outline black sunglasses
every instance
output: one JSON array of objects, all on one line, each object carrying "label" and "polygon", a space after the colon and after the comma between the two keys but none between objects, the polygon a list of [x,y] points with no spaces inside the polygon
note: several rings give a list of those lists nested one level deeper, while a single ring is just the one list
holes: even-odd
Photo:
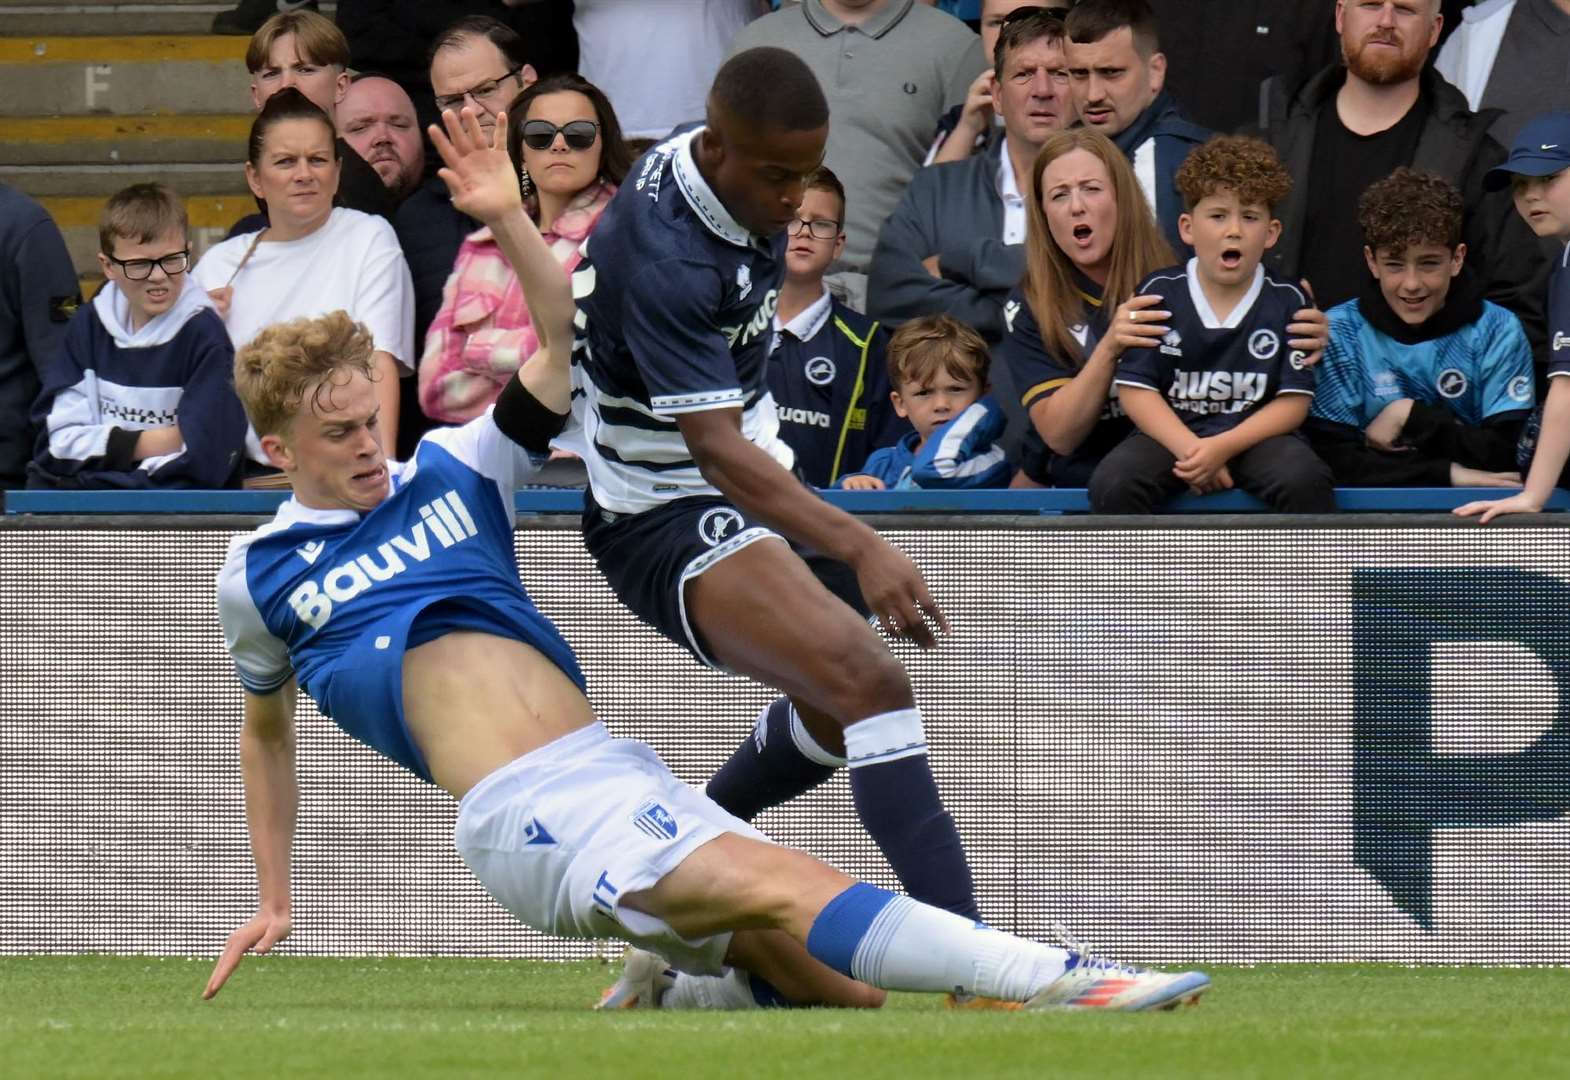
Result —
[{"label": "black sunglasses", "polygon": [[573,121],[559,127],[545,119],[526,120],[522,128],[522,141],[528,148],[539,151],[551,148],[559,131],[570,149],[585,150],[592,146],[596,140],[599,128],[596,122],[584,120]]}]

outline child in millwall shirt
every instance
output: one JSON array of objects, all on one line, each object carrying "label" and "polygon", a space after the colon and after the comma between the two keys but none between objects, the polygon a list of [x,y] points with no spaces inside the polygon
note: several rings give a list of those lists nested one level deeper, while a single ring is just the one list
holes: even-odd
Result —
[{"label": "child in millwall shirt", "polygon": [[1511,184],[1517,210],[1539,237],[1552,237],[1568,245],[1556,264],[1549,286],[1548,311],[1550,350],[1546,402],[1528,422],[1523,441],[1522,465],[1527,477],[1524,490],[1505,499],[1471,502],[1454,510],[1460,516],[1480,515],[1483,523],[1503,514],[1539,512],[1555,487],[1570,487],[1570,379],[1570,305],[1570,113],[1550,113],[1532,120],[1521,130],[1506,162],[1489,173],[1487,183],[1496,189]]},{"label": "child in millwall shirt", "polygon": [[874,452],[858,472],[842,478],[837,486],[847,490],[1007,487],[1013,471],[995,440],[1002,435],[1007,420],[998,404],[986,394],[990,359],[984,340],[974,329],[947,315],[920,317],[905,324],[891,337],[886,352],[892,404],[897,415],[910,421],[915,430],[894,445]]},{"label": "child in millwall shirt", "polygon": [[1291,178],[1269,145],[1254,139],[1221,135],[1191,153],[1175,177],[1187,210],[1179,219],[1181,238],[1196,252],[1186,265],[1155,273],[1135,293],[1161,296],[1172,327],[1157,346],[1128,350],[1120,360],[1114,379],[1124,410],[1138,429],[1108,454],[1090,478],[1091,509],[1102,513],[1147,514],[1184,489],[1205,493],[1237,486],[1284,512],[1325,513],[1336,509],[1330,471],[1296,432],[1308,414],[1316,381],[1304,354],[1289,347],[1287,326],[1308,302],[1296,286],[1271,280],[1260,265],[1262,254],[1278,240],[1281,227],[1272,210],[1291,190]]}]

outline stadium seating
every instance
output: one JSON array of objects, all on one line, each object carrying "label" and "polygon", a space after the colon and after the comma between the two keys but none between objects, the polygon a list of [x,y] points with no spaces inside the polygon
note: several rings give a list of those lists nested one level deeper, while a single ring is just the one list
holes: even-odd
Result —
[{"label": "stadium seating", "polygon": [[87,296],[98,284],[96,221],[103,203],[111,193],[137,181],[161,180],[186,197],[196,257],[223,235],[235,220],[254,209],[240,169],[251,119],[244,56],[246,37],[212,37],[205,33],[220,3],[191,0],[154,0],[133,5],[85,0],[0,0],[0,172],[0,180],[39,199],[61,228]]}]

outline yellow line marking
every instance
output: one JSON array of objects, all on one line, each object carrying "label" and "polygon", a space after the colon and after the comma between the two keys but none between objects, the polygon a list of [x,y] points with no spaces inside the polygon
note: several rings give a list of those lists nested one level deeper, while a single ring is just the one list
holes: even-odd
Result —
[{"label": "yellow line marking", "polygon": [[195,139],[243,142],[248,138],[253,117],[248,115],[173,114],[141,116],[10,117],[0,117],[0,143],[17,142],[52,144],[82,141],[100,141],[118,139]]},{"label": "yellow line marking", "polygon": [[[226,229],[241,217],[255,212],[257,206],[249,194],[230,196],[191,196],[184,199],[191,229],[212,228]],[[78,196],[44,197],[38,199],[59,228],[86,227],[97,228],[102,209],[108,197]]]},{"label": "yellow line marking", "polygon": [[0,64],[57,64],[112,65],[118,63],[159,63],[174,62],[243,63],[249,39],[242,36],[99,36],[63,37],[0,37]]}]

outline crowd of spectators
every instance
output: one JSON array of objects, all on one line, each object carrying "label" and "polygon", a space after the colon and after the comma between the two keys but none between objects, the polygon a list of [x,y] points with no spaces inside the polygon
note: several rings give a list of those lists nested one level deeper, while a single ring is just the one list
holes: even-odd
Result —
[{"label": "crowd of spectators", "polygon": [[374,340],[384,441],[406,455],[424,430],[479,415],[539,345],[515,275],[490,233],[453,206],[424,131],[443,109],[472,108],[487,135],[507,113],[507,147],[530,214],[568,275],[619,188],[636,182],[639,154],[665,136],[703,122],[707,86],[725,57],[758,45],[784,48],[807,62],[831,105],[827,151],[785,236],[768,384],[802,479],[813,486],[1087,486],[1098,510],[1151,510],[1172,493],[1242,486],[1282,509],[1329,509],[1334,484],[1519,485],[1547,422],[1539,403],[1570,336],[1550,301],[1549,272],[1563,259],[1553,231],[1517,208],[1525,196],[1500,168],[1532,117],[1570,107],[1570,0],[1318,0],[1292,5],[1240,0],[642,0],[338,3],[335,23],[309,2],[246,0],[218,17],[216,32],[245,33],[254,121],[242,170],[258,208],[196,260],[177,193],[140,184],[110,199],[100,229],[101,290],[84,304],[60,234],[38,204],[0,183],[0,487],[220,486],[273,480],[225,380],[234,350],[277,321],[344,309]]}]

